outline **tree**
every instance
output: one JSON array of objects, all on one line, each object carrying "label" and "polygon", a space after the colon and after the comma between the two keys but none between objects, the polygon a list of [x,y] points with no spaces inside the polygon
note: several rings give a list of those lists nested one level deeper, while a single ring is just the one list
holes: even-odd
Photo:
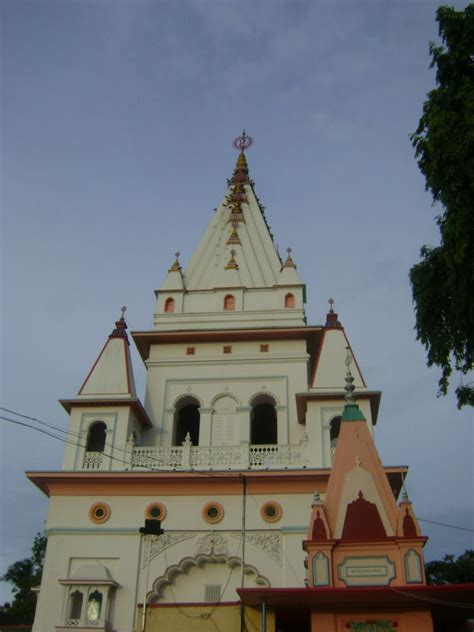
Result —
[{"label": "tree", "polygon": [[458,556],[456,559],[454,555],[445,555],[442,560],[437,560],[427,563],[425,567],[427,584],[465,583],[474,582],[474,550],[466,550],[463,554]]},{"label": "tree", "polygon": [[32,547],[32,553],[31,558],[20,560],[10,565],[1,580],[9,582],[12,586],[13,599],[11,603],[6,603],[0,606],[0,624],[29,624],[33,622],[36,605],[36,597],[31,589],[41,583],[41,578],[42,574],[47,541],[46,537],[38,533],[35,538]]},{"label": "tree", "polygon": [[[430,44],[431,67],[436,67],[436,88],[429,93],[416,132],[410,136],[420,170],[426,178],[426,189],[431,191],[434,203],[440,203],[444,209],[436,219],[440,232],[440,245],[436,247],[422,246],[421,261],[411,268],[410,277],[415,308],[417,337],[427,349],[427,364],[439,366],[442,370],[438,395],[446,395],[453,368],[465,376],[474,368],[474,4],[470,4],[462,12],[446,6],[438,7],[436,16],[443,45]],[[467,405],[474,405],[474,382],[456,388],[458,408]]]}]

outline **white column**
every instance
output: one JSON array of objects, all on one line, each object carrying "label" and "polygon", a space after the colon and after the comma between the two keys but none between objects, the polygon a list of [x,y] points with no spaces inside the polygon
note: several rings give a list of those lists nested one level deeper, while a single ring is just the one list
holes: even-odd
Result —
[{"label": "white column", "polygon": [[200,418],[199,443],[200,446],[207,446],[211,445],[211,423],[213,408],[199,408]]}]

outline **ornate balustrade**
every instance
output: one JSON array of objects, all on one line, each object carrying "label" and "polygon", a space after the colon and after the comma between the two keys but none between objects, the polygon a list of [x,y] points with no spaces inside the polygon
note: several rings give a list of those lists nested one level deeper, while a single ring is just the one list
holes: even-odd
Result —
[{"label": "ornate balustrade", "polygon": [[149,447],[134,447],[131,453],[131,469],[182,469],[269,469],[298,468],[307,464],[307,440],[302,440],[298,445],[280,445],[276,444],[262,445],[250,445],[246,441],[237,446],[194,446],[189,442],[184,442],[182,446],[153,448]]},{"label": "ornate balustrade", "polygon": [[84,454],[82,468],[89,470],[95,470],[102,469],[101,467],[103,463],[103,452],[86,451]]}]

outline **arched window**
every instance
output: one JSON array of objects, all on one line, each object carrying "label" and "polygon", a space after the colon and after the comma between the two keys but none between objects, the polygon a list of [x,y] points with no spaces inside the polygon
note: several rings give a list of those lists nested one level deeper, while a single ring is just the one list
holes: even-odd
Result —
[{"label": "arched window", "polygon": [[333,459],[335,452],[338,439],[340,431],[341,423],[341,416],[337,416],[332,419],[330,423],[330,439],[331,459]]},{"label": "arched window", "polygon": [[229,294],[225,296],[224,301],[224,310],[235,310],[235,298],[233,295]]},{"label": "arched window", "polygon": [[166,299],[164,309],[165,313],[171,313],[175,311],[175,300],[172,298],[170,297]]},{"label": "arched window", "polygon": [[176,408],[174,418],[174,445],[181,446],[185,440],[188,432],[193,445],[199,445],[200,416],[199,407],[200,405],[196,398],[190,396],[181,400]]},{"label": "arched window", "polygon": [[251,426],[250,439],[251,444],[261,445],[264,444],[277,444],[277,417],[274,399],[268,395],[259,395],[252,402],[252,407],[250,415],[250,422]]},{"label": "arched window", "polygon": [[79,590],[75,590],[70,596],[69,619],[80,620],[82,614],[83,594]]},{"label": "arched window", "polygon": [[289,293],[285,295],[285,308],[295,308],[295,298],[293,294],[291,293]]},{"label": "arched window", "polygon": [[103,452],[105,447],[106,435],[106,424],[100,421],[96,421],[90,426],[87,438],[86,447],[86,452]]},{"label": "arched window", "polygon": [[87,608],[87,620],[93,622],[97,622],[100,618],[102,607],[102,594],[96,590],[90,594],[88,601]]}]

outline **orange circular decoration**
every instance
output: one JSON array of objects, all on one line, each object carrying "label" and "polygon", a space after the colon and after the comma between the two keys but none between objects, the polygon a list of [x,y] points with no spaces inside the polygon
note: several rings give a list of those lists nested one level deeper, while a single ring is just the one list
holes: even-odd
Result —
[{"label": "orange circular decoration", "polygon": [[283,512],[281,505],[276,501],[272,500],[264,503],[260,509],[260,514],[263,520],[269,523],[273,523],[277,522],[281,519]]},{"label": "orange circular decoration", "polygon": [[103,524],[109,519],[111,511],[110,507],[107,503],[103,502],[97,502],[90,507],[89,512],[89,517],[91,521],[97,524]]},{"label": "orange circular decoration", "polygon": [[224,516],[224,510],[223,506],[219,503],[215,501],[210,501],[203,507],[202,512],[202,516],[204,520],[210,524],[215,524],[221,522]]},{"label": "orange circular decoration", "polygon": [[160,502],[156,501],[147,505],[145,512],[145,519],[153,519],[162,521],[166,518],[167,512],[166,506]]}]

